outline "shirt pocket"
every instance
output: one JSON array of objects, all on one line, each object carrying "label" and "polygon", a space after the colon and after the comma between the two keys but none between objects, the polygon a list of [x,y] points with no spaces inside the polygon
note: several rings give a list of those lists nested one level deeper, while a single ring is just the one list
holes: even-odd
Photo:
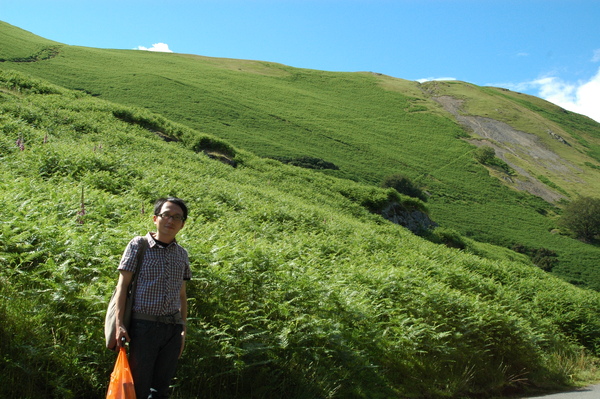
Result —
[{"label": "shirt pocket", "polygon": [[143,263],[141,270],[139,272],[139,277],[141,281],[148,282],[152,282],[160,279],[163,274],[163,269],[161,260],[157,257],[152,257],[146,256]]}]

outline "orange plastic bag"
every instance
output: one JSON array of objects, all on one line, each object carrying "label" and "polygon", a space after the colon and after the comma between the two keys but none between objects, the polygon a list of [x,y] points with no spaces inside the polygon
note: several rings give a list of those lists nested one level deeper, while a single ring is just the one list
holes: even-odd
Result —
[{"label": "orange plastic bag", "polygon": [[116,361],[115,366],[111,375],[109,386],[107,393],[106,399],[136,399],[133,378],[130,369],[125,347],[120,347],[119,354]]}]

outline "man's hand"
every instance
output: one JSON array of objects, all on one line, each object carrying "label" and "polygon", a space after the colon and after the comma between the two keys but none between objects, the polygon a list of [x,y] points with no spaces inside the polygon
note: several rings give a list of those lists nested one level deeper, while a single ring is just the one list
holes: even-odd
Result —
[{"label": "man's hand", "polygon": [[[127,331],[126,330],[123,326],[119,326],[117,329],[116,334],[117,345],[115,349],[117,351],[120,347],[124,346],[125,343],[126,342],[130,342],[130,338]],[[125,338],[125,342],[124,341],[123,343],[122,339]]]},{"label": "man's hand", "polygon": [[186,333],[186,327],[185,324],[182,332],[181,335],[181,346],[179,356],[180,359],[182,355],[184,350],[185,345]]}]

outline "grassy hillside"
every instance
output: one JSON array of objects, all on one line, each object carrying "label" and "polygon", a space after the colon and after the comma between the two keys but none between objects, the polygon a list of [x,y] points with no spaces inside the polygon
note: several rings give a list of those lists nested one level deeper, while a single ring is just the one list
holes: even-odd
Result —
[{"label": "grassy hillside", "polygon": [[[88,94],[122,104],[139,106],[263,157],[313,157],[335,165],[338,169],[324,169],[323,174],[378,185],[388,175],[402,173],[417,182],[429,196],[428,206],[432,218],[441,225],[469,238],[502,246],[554,251],[557,255],[553,272],[574,283],[600,289],[600,249],[558,234],[556,221],[562,211],[556,206],[517,188],[533,186],[564,202],[579,195],[598,196],[600,191],[600,125],[582,116],[570,113],[534,97],[458,82],[450,84],[432,83],[423,85],[370,73],[334,73],[294,68],[272,63],[208,58],[200,56],[86,48],[54,44],[4,23],[0,23],[3,45],[0,49],[0,69],[21,71]],[[518,150],[519,145],[483,138],[457,122],[457,117],[442,107],[436,99],[448,95],[463,102],[458,114],[501,121],[534,137],[534,145],[553,159],[551,164]],[[512,166],[512,175],[479,164],[472,157],[478,145],[494,145],[498,155]],[[570,144],[565,146],[549,135],[548,130]],[[37,62],[22,62],[21,57]],[[38,57],[39,52],[52,56]]]},{"label": "grassy hillside", "polygon": [[1,51],[0,62],[33,62],[39,59],[48,59],[51,54],[56,54],[56,50],[61,47],[60,43],[45,39],[24,30],[17,29],[10,25],[0,21],[0,30],[3,44]]},{"label": "grassy hillside", "polygon": [[[430,243],[366,210],[366,206],[402,199],[397,193],[264,159],[146,111],[114,104],[14,73],[0,72],[0,258],[3,266],[0,270],[0,391],[4,397],[103,397],[114,357],[102,346],[102,323],[105,306],[116,281],[116,266],[127,240],[152,228],[148,211],[157,196],[178,195],[188,200],[192,214],[178,240],[190,251],[194,279],[189,284],[190,317],[187,348],[176,381],[175,398],[208,397],[374,398],[405,397],[454,398],[574,384],[590,369],[600,344],[600,293],[578,288],[546,273],[512,252],[475,243],[465,252]],[[237,168],[209,157],[204,150],[227,148]],[[179,142],[164,140],[166,135],[180,138]],[[488,253],[487,259],[468,252]]]}]

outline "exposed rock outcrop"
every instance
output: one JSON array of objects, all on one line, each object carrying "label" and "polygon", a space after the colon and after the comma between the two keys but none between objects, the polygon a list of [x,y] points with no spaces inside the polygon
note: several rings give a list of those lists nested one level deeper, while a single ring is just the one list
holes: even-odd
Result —
[{"label": "exposed rock outcrop", "polygon": [[[472,144],[478,146],[489,146],[495,150],[496,156],[508,164],[518,175],[517,179],[510,178],[502,179],[510,186],[522,191],[526,191],[554,204],[566,197],[562,194],[550,187],[519,165],[515,160],[522,160],[526,163],[537,164],[546,169],[560,173],[563,178],[581,182],[575,172],[578,168],[547,147],[536,135],[528,133],[515,129],[506,123],[494,119],[479,116],[465,115],[462,111],[463,101],[449,96],[440,96],[432,98],[442,105],[444,109],[452,114],[460,124],[473,133],[474,138],[467,140]],[[565,139],[551,131],[547,131],[551,137],[566,145],[570,145]]]},{"label": "exposed rock outcrop", "polygon": [[409,209],[396,202],[390,204],[381,211],[381,216],[390,221],[405,227],[412,232],[416,234],[422,233],[425,231],[433,229],[439,225],[432,220],[431,220],[427,214],[419,210],[413,209]]}]

